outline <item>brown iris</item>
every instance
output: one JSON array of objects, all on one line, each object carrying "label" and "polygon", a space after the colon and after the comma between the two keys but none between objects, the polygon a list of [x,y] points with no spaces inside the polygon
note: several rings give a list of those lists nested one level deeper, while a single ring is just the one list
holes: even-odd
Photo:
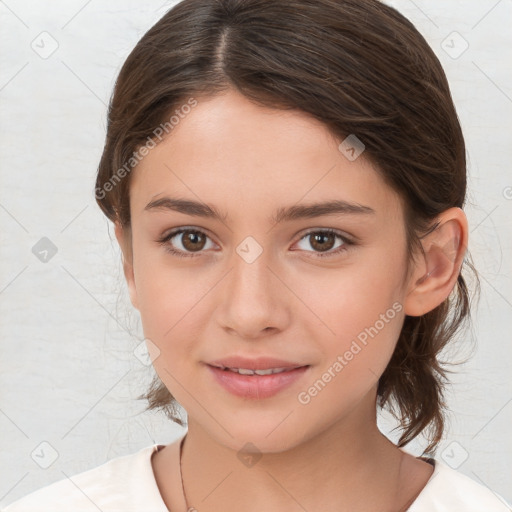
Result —
[{"label": "brown iris", "polygon": [[182,236],[182,243],[186,250],[191,251],[198,251],[202,250],[204,246],[206,241],[206,236],[196,231],[189,230],[191,231],[183,231]]},{"label": "brown iris", "polygon": [[[335,235],[328,233],[313,233],[309,235],[311,242],[312,247],[318,250],[327,250],[331,249],[334,245],[335,241]],[[325,243],[326,238],[331,239],[332,243]]]}]

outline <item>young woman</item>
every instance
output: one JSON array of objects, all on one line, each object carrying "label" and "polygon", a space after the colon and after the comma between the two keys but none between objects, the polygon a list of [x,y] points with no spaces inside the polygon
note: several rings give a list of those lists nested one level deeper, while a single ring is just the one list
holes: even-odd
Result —
[{"label": "young woman", "polygon": [[[300,511],[364,512],[503,511],[510,509],[498,495],[433,458],[443,433],[443,391],[446,375],[437,357],[469,315],[469,296],[462,273],[468,241],[468,224],[463,209],[466,191],[465,145],[446,78],[437,58],[417,30],[400,13],[376,0],[185,0],[171,9],[137,44],[119,74],[108,113],[108,132],[96,182],[97,203],[112,222],[123,253],[124,270],[132,303],[140,313],[148,347],[158,378],[147,394],[151,408],[162,408],[175,422],[177,402],[187,411],[188,433],[170,445],[154,445],[38,491],[5,508],[6,512],[74,510],[167,512]],[[384,406],[395,412],[403,431],[397,446],[377,428],[377,411]],[[402,447],[423,432],[429,441],[422,458],[408,454]]]}]

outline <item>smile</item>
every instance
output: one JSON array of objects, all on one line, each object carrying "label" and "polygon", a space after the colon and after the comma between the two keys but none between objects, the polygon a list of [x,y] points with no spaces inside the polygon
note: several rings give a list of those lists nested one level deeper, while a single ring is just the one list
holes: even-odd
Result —
[{"label": "smile", "polygon": [[309,366],[278,368],[256,369],[225,367],[214,366],[207,364],[206,366],[215,380],[223,389],[236,396],[248,399],[262,399],[269,398],[276,395],[301,379],[310,367]]}]

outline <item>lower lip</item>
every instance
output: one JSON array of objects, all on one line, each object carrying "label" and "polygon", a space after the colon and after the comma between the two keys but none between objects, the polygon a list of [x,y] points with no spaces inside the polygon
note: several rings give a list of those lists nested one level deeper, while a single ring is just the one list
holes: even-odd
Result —
[{"label": "lower lip", "polygon": [[301,378],[309,368],[309,365],[292,370],[274,374],[266,375],[242,375],[238,373],[227,370],[223,370],[217,367],[206,365],[218,383],[231,393],[237,396],[249,399],[260,399],[272,397]]}]

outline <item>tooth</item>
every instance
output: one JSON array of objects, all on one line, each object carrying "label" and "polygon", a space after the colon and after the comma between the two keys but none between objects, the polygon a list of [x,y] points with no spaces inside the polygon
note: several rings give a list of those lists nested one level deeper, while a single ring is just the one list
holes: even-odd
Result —
[{"label": "tooth", "polygon": [[244,375],[252,375],[256,374],[261,376],[274,374],[283,372],[287,371],[287,368],[275,368],[260,370],[254,370],[250,369],[238,368],[225,367],[224,370],[227,370]]},{"label": "tooth", "polygon": [[239,373],[243,375],[253,375],[255,372],[253,370],[240,368],[238,369],[238,373]]},{"label": "tooth", "polygon": [[273,373],[273,369],[267,369],[265,370],[255,370],[255,373],[258,375],[269,375]]},{"label": "tooth", "polygon": [[283,370],[277,369],[267,369],[265,370],[255,370],[255,373],[259,375],[267,375],[275,373],[277,373]]}]

